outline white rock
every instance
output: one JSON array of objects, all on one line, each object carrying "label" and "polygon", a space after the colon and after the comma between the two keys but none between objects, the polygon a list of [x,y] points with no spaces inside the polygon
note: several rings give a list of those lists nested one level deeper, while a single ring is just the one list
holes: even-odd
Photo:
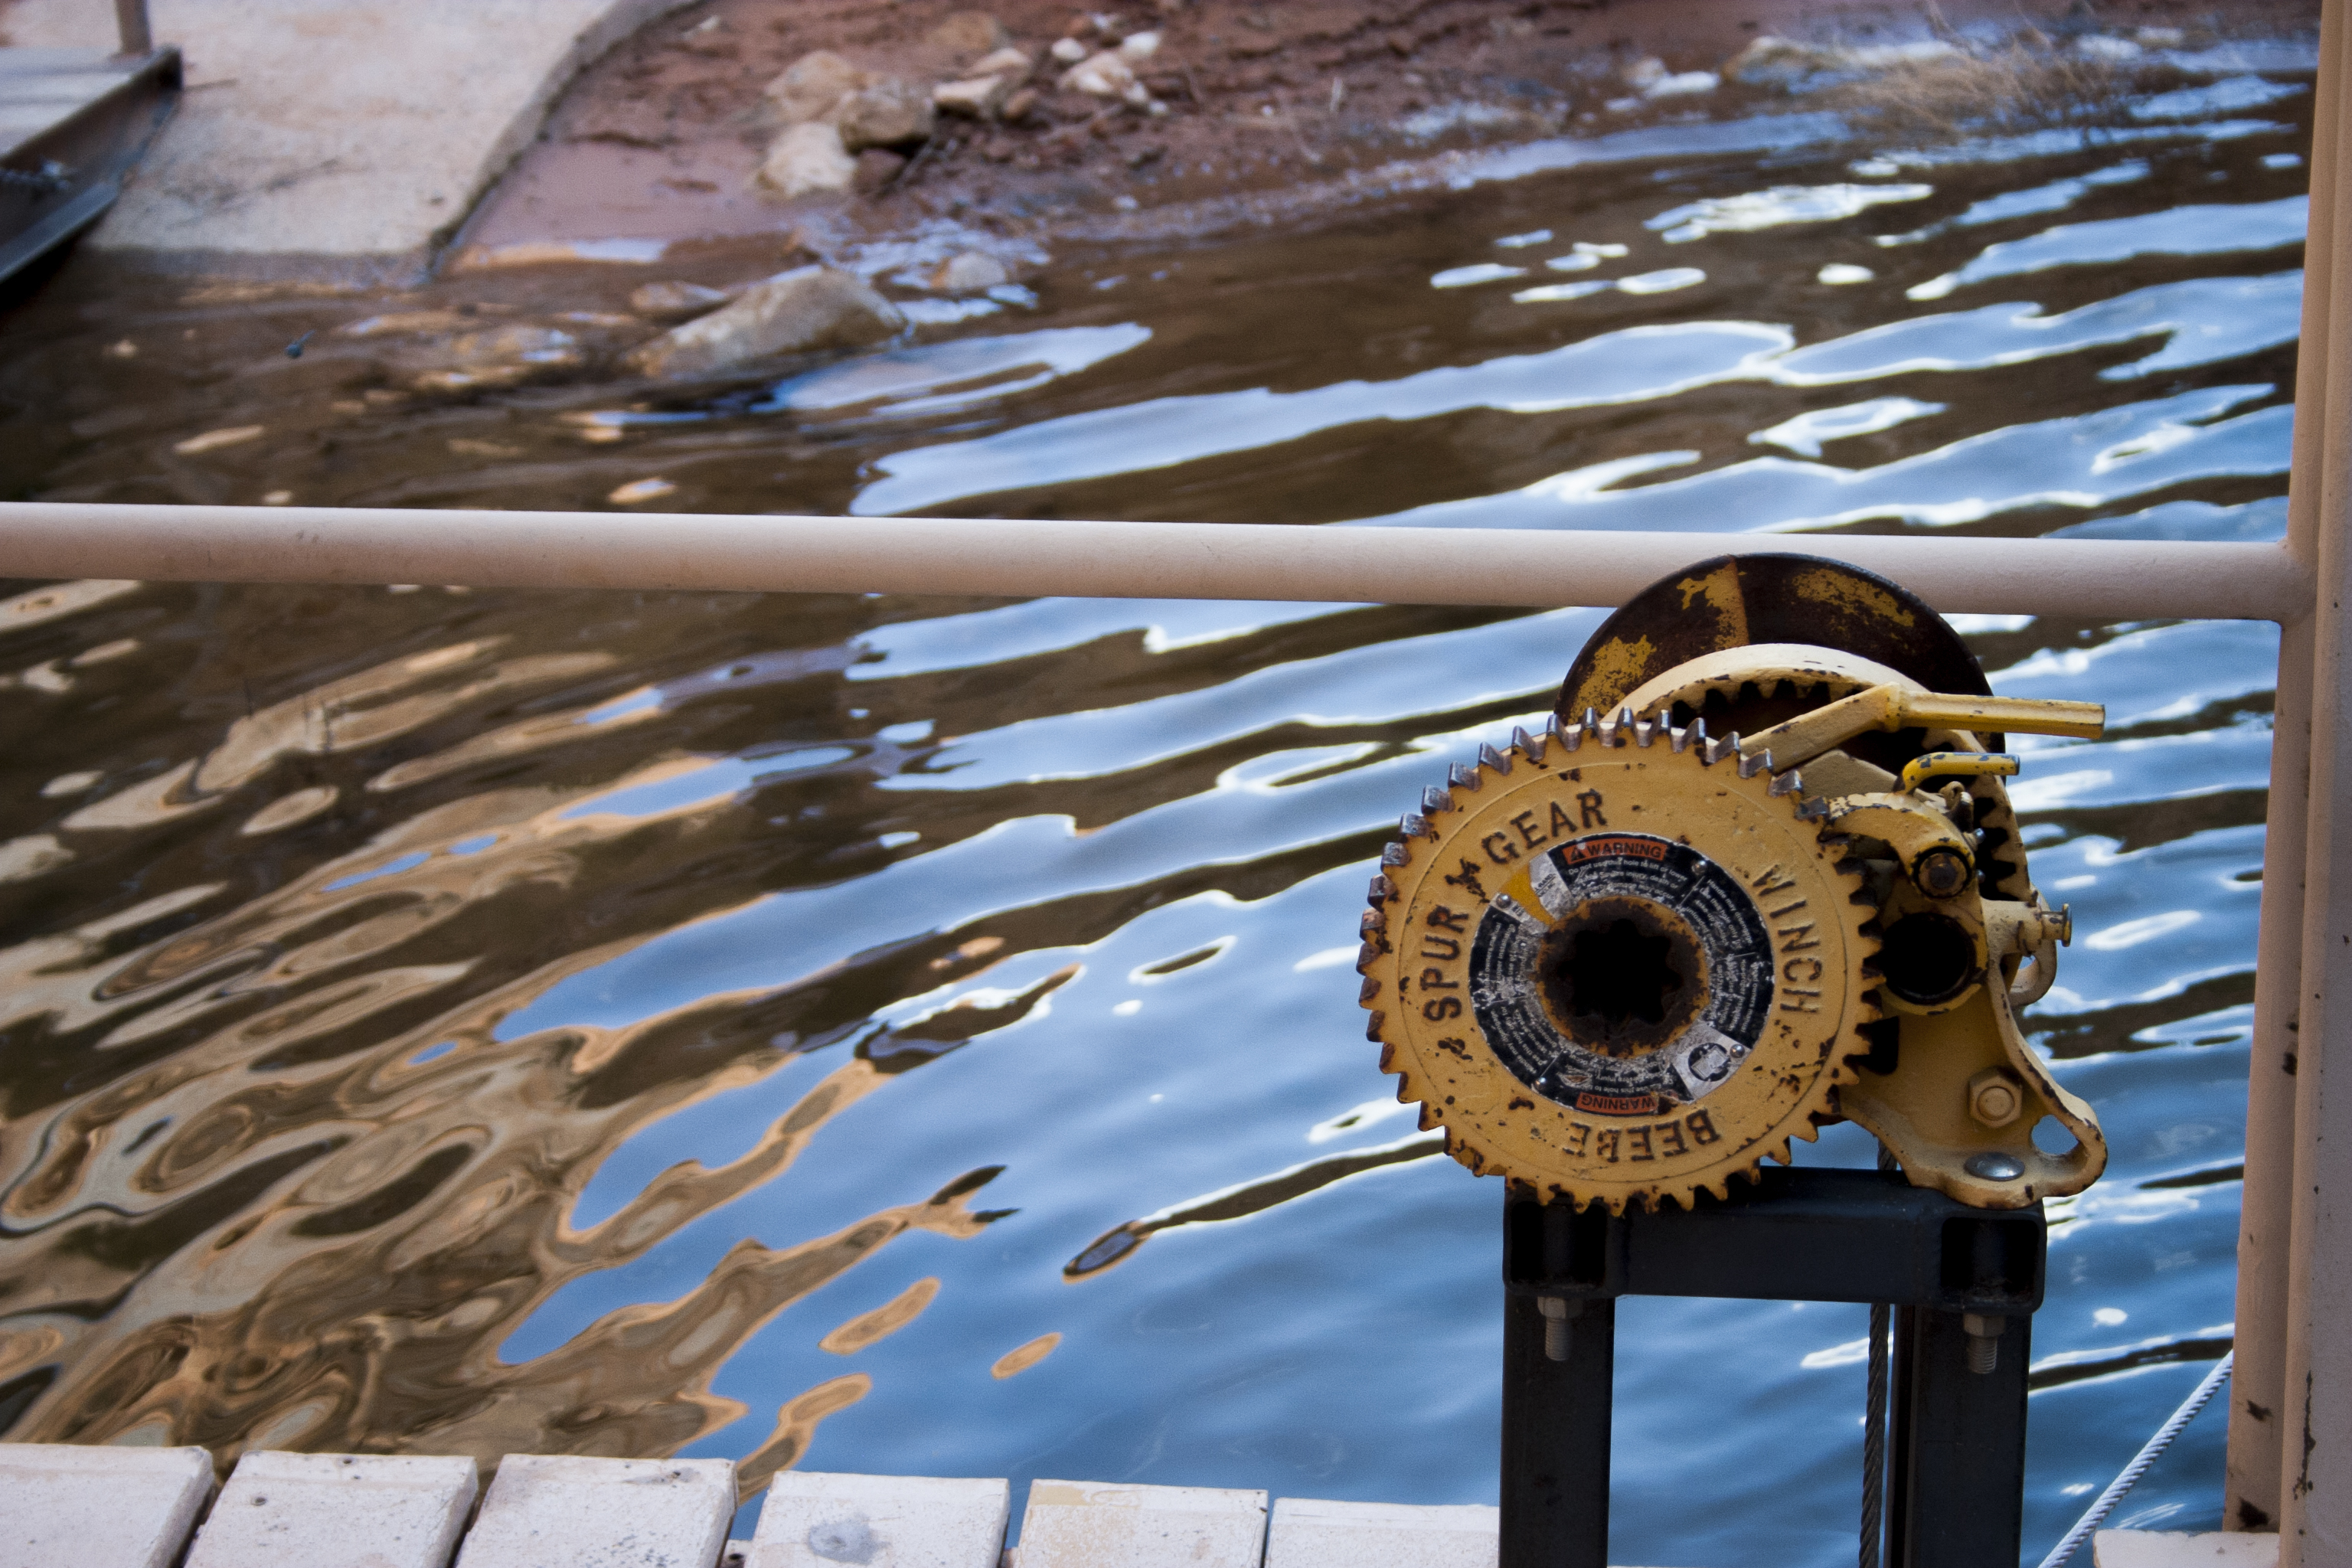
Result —
[{"label": "white rock", "polygon": [[633,351],[625,361],[632,370],[650,377],[675,378],[720,374],[789,353],[862,346],[892,336],[906,325],[904,314],[855,275],[813,266],[783,274],[752,287],[723,309],[685,324]]},{"label": "white rock", "polygon": [[978,292],[1006,284],[1012,280],[1010,270],[999,258],[982,252],[964,251],[950,257],[933,270],[926,280],[926,286],[933,291],[961,293]]},{"label": "white rock", "polygon": [[718,1559],[737,1500],[731,1460],[636,1460],[509,1453],[503,1460],[457,1560],[457,1568],[709,1568]]},{"label": "white rock", "polygon": [[2094,1536],[2094,1568],[2274,1568],[2279,1557],[2279,1536],[2274,1533],[2238,1532],[2187,1533],[2126,1531],[2100,1531]]},{"label": "white rock", "polygon": [[871,79],[838,54],[820,49],[802,57],[765,86],[762,95],[785,124],[797,124],[827,117],[846,95],[867,85]]},{"label": "white rock", "polygon": [[834,1568],[844,1563],[865,1568],[997,1568],[1009,1515],[1009,1486],[1003,1479],[945,1479],[793,1472],[780,1472],[771,1483],[746,1568]]},{"label": "white rock", "polygon": [[1265,1568],[1353,1568],[1376,1563],[1384,1568],[1494,1568],[1498,1557],[1499,1512],[1493,1506],[1420,1506],[1285,1499],[1274,1505]]},{"label": "white rock", "polygon": [[975,61],[969,68],[970,75],[1007,75],[1017,79],[1025,77],[1034,68],[1034,61],[1029,54],[1016,47],[1008,47],[995,51]]},{"label": "white rock", "polygon": [[870,147],[896,148],[927,140],[934,129],[936,112],[930,92],[916,82],[887,77],[848,94],[835,109],[832,117],[845,150],[853,154]]},{"label": "white rock", "polygon": [[1716,73],[1705,71],[1694,71],[1666,76],[1652,82],[1644,90],[1645,96],[1653,99],[1699,94],[1715,91],[1719,85],[1719,79]]},{"label": "white rock", "polygon": [[1038,1480],[1033,1482],[1024,1519],[1019,1553],[1020,1568],[1261,1568],[1268,1495],[1263,1491]]},{"label": "white rock", "polygon": [[1055,60],[1067,64],[1075,64],[1087,58],[1089,52],[1086,45],[1075,38],[1066,37],[1055,42],[1049,51]]},{"label": "white rock", "polygon": [[166,1448],[9,1443],[0,1446],[0,1561],[12,1568],[173,1568],[213,1484],[211,1457],[201,1447]]},{"label": "white rock", "polygon": [[2085,58],[2113,63],[2120,63],[2140,58],[2144,52],[2142,47],[2134,40],[2101,35],[2086,35],[2076,39],[2074,46],[2076,52]]},{"label": "white rock", "polygon": [[249,1450],[240,1459],[189,1551],[185,1568],[445,1568],[478,1488],[474,1464],[469,1458],[307,1454]]},{"label": "white rock", "polygon": [[1129,89],[1138,85],[1132,68],[1117,51],[1105,51],[1092,56],[1065,73],[1058,85],[1065,90],[1075,90],[1099,97],[1113,98],[1124,96]]},{"label": "white rock", "polygon": [[1120,53],[1131,62],[1139,62],[1151,58],[1160,47],[1161,36],[1156,31],[1145,31],[1133,34],[1124,38],[1118,46]]},{"label": "white rock", "polygon": [[932,101],[940,112],[982,120],[993,118],[1001,110],[1010,92],[1010,83],[1004,76],[990,75],[964,80],[940,83],[932,89]]},{"label": "white rock", "polygon": [[835,126],[821,122],[806,122],[791,127],[775,138],[753,180],[761,191],[783,200],[848,189],[855,174],[856,164]]}]

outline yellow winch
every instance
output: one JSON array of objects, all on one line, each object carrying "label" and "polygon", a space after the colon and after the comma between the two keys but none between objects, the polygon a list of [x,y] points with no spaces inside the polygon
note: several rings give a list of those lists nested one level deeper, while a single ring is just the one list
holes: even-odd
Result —
[{"label": "yellow winch", "polygon": [[[2015,1013],[2048,990],[2069,921],[2032,888],[2002,781],[2018,764],[2000,751],[2006,731],[2095,738],[2105,717],[2095,704],[1995,699],[1952,630],[1914,596],[1872,574],[1805,556],[1749,556],[1708,562],[1648,590],[1601,626],[1571,670],[1554,720],[1427,792],[1373,879],[1359,967],[1382,1065],[1463,1164],[1580,1207],[1717,1197],[1824,1124],[1850,1117],[1880,1139],[1910,1181],[1980,1208],[2011,1208],[2084,1189],[2105,1167],[2105,1148],[2092,1108],[2059,1087],[2020,1034]],[[2053,1155],[2032,1135],[2050,1118],[2074,1144]]]}]

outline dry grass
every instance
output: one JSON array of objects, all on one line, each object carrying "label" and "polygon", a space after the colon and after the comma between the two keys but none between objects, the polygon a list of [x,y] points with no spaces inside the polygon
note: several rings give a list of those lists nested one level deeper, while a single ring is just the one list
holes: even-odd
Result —
[{"label": "dry grass", "polygon": [[2014,40],[2001,50],[1902,63],[1823,96],[1858,129],[1877,138],[1897,142],[1929,142],[2117,122],[2124,116],[2123,101],[2137,87],[2139,71]]}]

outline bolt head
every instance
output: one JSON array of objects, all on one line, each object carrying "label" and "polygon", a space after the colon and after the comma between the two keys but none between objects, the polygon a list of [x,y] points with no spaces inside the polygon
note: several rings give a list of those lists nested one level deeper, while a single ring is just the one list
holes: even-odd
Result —
[{"label": "bolt head", "polygon": [[2024,1097],[2021,1088],[2007,1069],[1996,1068],[1980,1072],[1969,1080],[1968,1105],[1970,1117],[1987,1128],[2001,1128],[2016,1121],[2024,1110]]},{"label": "bolt head", "polygon": [[1969,887],[1971,869],[1968,858],[1957,850],[1940,847],[1929,851],[1919,858],[1915,867],[1915,879],[1921,889],[1931,897],[1940,900],[1954,898]]}]

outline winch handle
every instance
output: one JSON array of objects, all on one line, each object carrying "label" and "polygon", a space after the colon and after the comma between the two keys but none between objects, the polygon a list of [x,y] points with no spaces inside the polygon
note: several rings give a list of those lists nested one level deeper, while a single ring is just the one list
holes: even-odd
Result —
[{"label": "winch handle", "polygon": [[2104,705],[2084,702],[1921,692],[1890,683],[1867,689],[1741,740],[1738,752],[1744,760],[1769,754],[1775,772],[1800,765],[1868,731],[1897,731],[1911,726],[1990,732],[2021,732],[2096,740],[2104,731]]},{"label": "winch handle", "polygon": [[2020,771],[2020,760],[2012,754],[1969,752],[1942,751],[1927,752],[1906,763],[1900,776],[1900,791],[1906,793],[1916,790],[1929,777],[2015,776]]}]

